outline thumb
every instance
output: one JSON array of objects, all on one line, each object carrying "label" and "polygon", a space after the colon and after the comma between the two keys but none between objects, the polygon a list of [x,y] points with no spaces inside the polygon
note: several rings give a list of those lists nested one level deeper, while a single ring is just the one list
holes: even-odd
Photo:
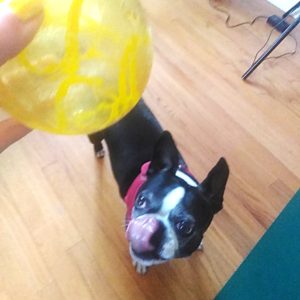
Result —
[{"label": "thumb", "polygon": [[[27,0],[26,1],[22,0],[14,0],[12,1],[5,1],[0,3],[0,65],[1,65],[18,54],[33,38],[38,29],[42,22],[43,17],[41,5],[28,6],[28,2],[33,2],[37,3],[37,1]],[[23,4],[24,5],[20,5],[19,2]]]}]

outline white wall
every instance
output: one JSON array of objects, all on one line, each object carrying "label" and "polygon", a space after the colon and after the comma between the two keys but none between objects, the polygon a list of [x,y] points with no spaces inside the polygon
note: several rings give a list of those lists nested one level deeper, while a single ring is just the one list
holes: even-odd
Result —
[{"label": "white wall", "polygon": [[288,10],[298,2],[300,0],[267,0],[284,11],[287,11]]}]

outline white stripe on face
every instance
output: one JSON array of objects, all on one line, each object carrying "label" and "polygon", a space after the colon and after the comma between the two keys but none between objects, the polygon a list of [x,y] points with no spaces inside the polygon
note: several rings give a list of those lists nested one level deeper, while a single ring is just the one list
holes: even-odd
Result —
[{"label": "white stripe on face", "polygon": [[180,178],[185,181],[188,185],[195,187],[199,186],[198,185],[198,183],[194,181],[191,177],[181,171],[178,170],[176,173],[176,176]]},{"label": "white stripe on face", "polygon": [[159,219],[163,222],[166,228],[166,240],[163,246],[160,254],[162,258],[168,260],[174,257],[175,253],[178,248],[178,242],[176,234],[173,229],[168,218],[171,212],[182,200],[185,194],[185,189],[182,187],[177,187],[168,193],[163,200],[163,204],[158,214],[160,217]]},{"label": "white stripe on face", "polygon": [[163,204],[159,213],[165,216],[168,216],[172,210],[176,207],[183,198],[185,194],[185,191],[183,187],[177,187],[168,193],[163,200]]}]

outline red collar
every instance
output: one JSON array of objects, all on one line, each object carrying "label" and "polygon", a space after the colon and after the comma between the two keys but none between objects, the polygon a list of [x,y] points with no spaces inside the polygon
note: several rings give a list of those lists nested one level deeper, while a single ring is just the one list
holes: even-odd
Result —
[{"label": "red collar", "polygon": [[147,172],[149,168],[151,162],[147,162],[142,165],[140,174],[137,176],[129,188],[125,197],[124,200],[127,207],[126,219],[125,220],[126,228],[127,226],[131,220],[132,212],[134,205],[135,200],[138,193],[143,184],[147,181]]},{"label": "red collar", "polygon": [[[126,219],[125,220],[126,228],[127,226],[131,220],[132,216],[132,212],[137,194],[142,186],[147,180],[147,172],[149,168],[151,162],[147,162],[142,165],[140,173],[135,179],[129,188],[126,195],[124,199],[124,201],[127,207]],[[189,171],[187,166],[185,165],[180,165],[178,169],[187,175],[193,180],[197,183],[197,182]]]}]

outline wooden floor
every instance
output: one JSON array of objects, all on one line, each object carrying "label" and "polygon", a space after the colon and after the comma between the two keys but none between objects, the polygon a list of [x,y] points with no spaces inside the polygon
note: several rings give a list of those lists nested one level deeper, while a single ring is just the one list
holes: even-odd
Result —
[{"label": "wooden floor", "polygon": [[[155,61],[152,76],[144,97],[166,128],[172,131],[194,174],[201,180],[220,156],[225,156],[230,164],[231,174],[225,197],[225,208],[217,217],[206,235],[204,253],[197,253],[189,259],[176,261],[152,268],[145,277],[138,276],[131,265],[124,233],[123,223],[125,210],[112,177],[108,157],[99,162],[94,158],[91,146],[85,137],[62,137],[34,132],[2,154],[0,160],[0,300],[23,300],[48,299],[52,300],[127,299],[212,299],[231,275],[300,185],[300,48],[295,56],[265,62],[246,83],[239,78],[250,64],[254,55],[267,38],[270,29],[262,19],[252,27],[246,26],[228,30],[224,24],[224,15],[212,9],[206,0],[142,0],[153,28],[155,47]],[[264,0],[217,1],[232,14],[232,22],[241,22],[257,15],[280,13]],[[293,41],[289,39],[278,49],[277,54],[293,48]],[[299,28],[297,37],[300,44]]]}]

